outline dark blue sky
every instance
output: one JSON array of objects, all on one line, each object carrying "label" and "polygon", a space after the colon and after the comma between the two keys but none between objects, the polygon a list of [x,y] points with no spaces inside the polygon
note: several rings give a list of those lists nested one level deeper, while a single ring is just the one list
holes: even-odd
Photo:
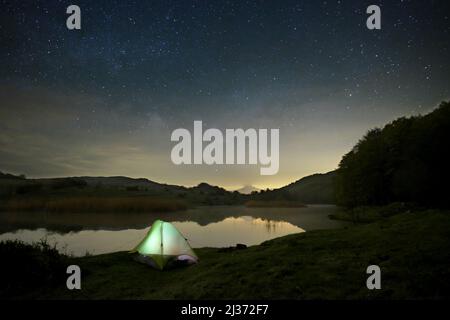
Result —
[{"label": "dark blue sky", "polygon": [[[398,116],[427,112],[449,96],[450,60],[449,50],[450,28],[448,1],[110,1],[2,1],[0,27],[0,170],[39,176],[84,175],[126,175],[147,177],[158,181],[190,185],[205,181],[233,188],[246,184],[255,184],[262,187],[282,185],[305,175],[335,169],[340,159],[370,127],[382,125]],[[170,161],[170,132],[178,127],[191,128],[194,120],[203,120],[207,127],[230,128],[280,128],[281,166],[278,176],[261,177],[256,166],[220,166],[176,167]],[[78,4],[82,13],[82,31],[67,31],[65,10],[69,4]],[[366,7],[371,4],[380,5],[382,12],[382,30],[371,31],[366,28]]]}]

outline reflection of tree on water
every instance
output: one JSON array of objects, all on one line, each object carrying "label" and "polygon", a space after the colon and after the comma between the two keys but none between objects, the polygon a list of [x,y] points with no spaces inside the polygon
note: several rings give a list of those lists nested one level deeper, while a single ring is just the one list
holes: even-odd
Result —
[{"label": "reflection of tree on water", "polygon": [[263,224],[267,232],[267,233],[272,234],[270,233],[275,233],[277,228],[280,226],[278,225],[284,223],[281,221],[277,221],[269,219],[259,218],[255,218],[252,220],[252,224]]},{"label": "reflection of tree on water", "polygon": [[277,223],[275,221],[271,220],[264,220],[266,219],[262,220],[265,221],[265,226],[269,234],[270,233],[275,233],[276,231]]}]

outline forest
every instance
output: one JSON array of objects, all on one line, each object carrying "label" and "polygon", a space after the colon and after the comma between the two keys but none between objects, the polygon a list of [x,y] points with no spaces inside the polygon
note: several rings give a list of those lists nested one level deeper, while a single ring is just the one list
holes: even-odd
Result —
[{"label": "forest", "polygon": [[350,208],[369,205],[382,205],[395,202],[406,202],[431,207],[449,207],[450,201],[448,195],[450,152],[449,146],[450,136],[450,102],[442,102],[439,107],[429,114],[409,117],[401,117],[381,128],[372,129],[357,143],[351,151],[344,155],[338,167],[334,181],[334,187],[337,203]]}]

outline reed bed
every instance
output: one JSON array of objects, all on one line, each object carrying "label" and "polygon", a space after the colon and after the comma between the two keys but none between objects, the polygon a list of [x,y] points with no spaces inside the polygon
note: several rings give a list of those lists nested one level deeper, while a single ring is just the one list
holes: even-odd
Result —
[{"label": "reed bed", "polygon": [[277,200],[269,201],[262,201],[252,200],[245,203],[246,208],[247,207],[253,207],[258,208],[256,207],[269,208],[276,208],[274,207],[283,208],[300,208],[305,207],[307,206],[303,203],[296,201]]},{"label": "reed bed", "polygon": [[44,199],[38,198],[16,199],[6,200],[0,207],[0,211],[14,211],[12,212],[29,211],[62,212],[62,213],[75,212],[77,213],[88,212],[165,212],[183,210],[187,209],[187,204],[181,200],[147,197],[67,197],[63,198],[52,198]]}]

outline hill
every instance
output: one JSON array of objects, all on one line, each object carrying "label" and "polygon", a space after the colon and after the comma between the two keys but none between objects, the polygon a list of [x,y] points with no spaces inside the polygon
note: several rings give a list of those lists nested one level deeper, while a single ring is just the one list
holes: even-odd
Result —
[{"label": "hill", "polygon": [[0,178],[0,196],[3,200],[0,204],[0,211],[37,211],[41,210],[59,212],[118,212],[128,212],[170,211],[187,209],[189,207],[199,205],[224,205],[243,204],[245,196],[237,192],[231,192],[219,187],[203,183],[191,188],[174,185],[162,184],[143,178],[132,178],[120,176],[106,177],[90,177],[84,176],[76,177],[30,179],[20,176],[1,173]]},{"label": "hill", "polygon": [[287,192],[290,196],[294,197],[300,201],[307,203],[331,204],[335,203],[334,196],[333,184],[333,180],[335,176],[335,170],[327,173],[321,174],[315,174],[305,177],[280,189],[284,192]]},{"label": "hill", "polygon": [[335,204],[333,185],[333,180],[335,176],[335,170],[324,174],[314,174],[300,179],[288,185],[278,189],[264,191],[263,190],[256,194],[252,194],[252,199],[259,201],[298,201],[307,204]]}]

